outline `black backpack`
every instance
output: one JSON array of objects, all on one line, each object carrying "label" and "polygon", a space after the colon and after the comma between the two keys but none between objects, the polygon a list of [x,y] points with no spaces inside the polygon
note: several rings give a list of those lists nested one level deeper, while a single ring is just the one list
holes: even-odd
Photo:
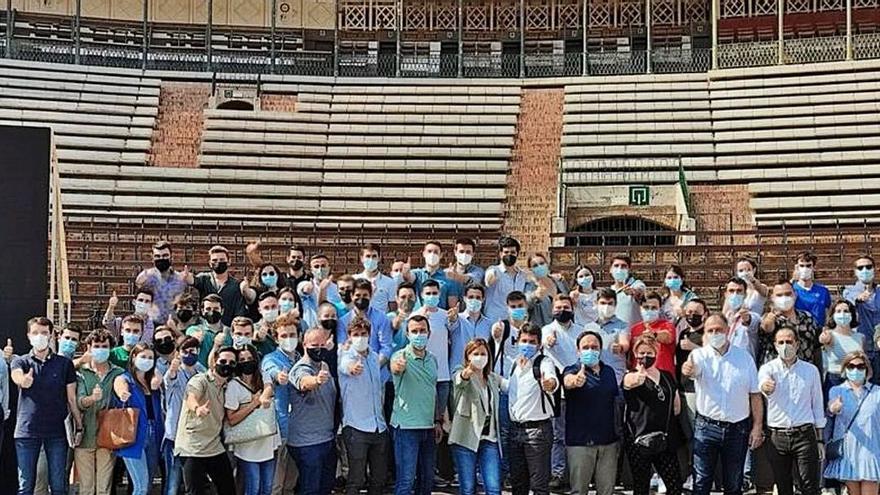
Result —
[{"label": "black backpack", "polygon": [[[559,417],[561,412],[561,408],[563,381],[563,377],[558,368],[554,365],[555,376],[558,386],[552,395],[548,393],[541,388],[542,396],[541,407],[542,405],[542,412],[546,413],[546,403],[549,401],[552,407],[553,417]],[[533,376],[539,383],[539,387],[542,377],[541,364],[546,357],[543,352],[536,356],[533,362],[532,369]]]}]

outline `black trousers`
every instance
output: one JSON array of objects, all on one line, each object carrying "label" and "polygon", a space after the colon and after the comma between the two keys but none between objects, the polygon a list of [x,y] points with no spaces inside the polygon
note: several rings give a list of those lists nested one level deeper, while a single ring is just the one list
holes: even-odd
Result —
[{"label": "black trousers", "polygon": [[235,481],[233,475],[233,470],[228,456],[225,452],[212,457],[180,457],[182,464],[183,478],[186,495],[206,495],[212,493],[209,487],[208,477],[215,488],[217,495],[236,495]]},{"label": "black trousers", "polygon": [[524,423],[511,422],[509,446],[509,451],[504,453],[509,459],[512,495],[527,495],[530,491],[537,495],[547,495],[549,491],[549,485],[551,469],[551,451],[553,436],[552,422],[548,419],[543,421]]},{"label": "black trousers", "polygon": [[368,495],[381,495],[385,483],[389,461],[389,431],[367,433],[347,426],[342,429],[342,438],[347,450],[349,467],[345,493],[349,495],[357,494],[366,482],[367,468],[369,466],[370,475],[369,484],[367,491]]},{"label": "black trousers", "polygon": [[646,456],[636,447],[633,439],[627,437],[623,442],[624,449],[632,476],[633,488],[633,495],[650,495],[650,482],[655,470],[666,486],[668,495],[680,495],[682,491],[682,483],[681,470],[675,448],[669,448],[666,452],[653,456]]},{"label": "black trousers", "polygon": [[793,495],[795,485],[799,488],[800,495],[818,495],[820,491],[819,482],[819,471],[820,467],[817,436],[813,425],[805,425],[801,427],[783,430],[770,428],[769,444],[766,450],[769,462],[773,473],[778,495]]}]

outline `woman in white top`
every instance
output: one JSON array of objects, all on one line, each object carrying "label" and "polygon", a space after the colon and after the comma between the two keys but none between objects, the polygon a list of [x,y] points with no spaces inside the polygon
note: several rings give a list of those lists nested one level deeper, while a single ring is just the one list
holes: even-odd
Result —
[{"label": "woman in white top", "polygon": [[[228,383],[225,393],[226,420],[230,426],[238,425],[259,408],[265,408],[274,412],[271,386],[264,386],[259,367],[260,356],[253,346],[248,345],[239,351],[236,378]],[[245,495],[271,495],[275,466],[275,451],[282,444],[278,431],[273,435],[246,442],[230,445],[230,448],[237,460],[237,465],[243,476]]]},{"label": "woman in white top", "polygon": [[833,305],[827,326],[819,336],[819,340],[823,347],[822,353],[824,374],[823,391],[827,400],[829,389],[846,381],[840,364],[848,353],[864,350],[864,336],[858,330],[858,323],[855,309],[852,303],[846,300],[839,300]]},{"label": "woman in white top", "polygon": [[579,266],[575,272],[575,284],[569,295],[572,301],[574,308],[574,321],[577,325],[584,326],[597,321],[598,315],[596,305],[598,293],[596,287],[595,275],[592,269],[587,266]]}]

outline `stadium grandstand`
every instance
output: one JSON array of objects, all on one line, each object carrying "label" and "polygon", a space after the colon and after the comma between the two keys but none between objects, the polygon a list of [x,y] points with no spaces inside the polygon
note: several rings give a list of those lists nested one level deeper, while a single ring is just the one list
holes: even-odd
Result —
[{"label": "stadium grandstand", "polygon": [[793,255],[807,248],[819,255],[822,278],[834,289],[852,280],[851,260],[874,247],[880,212],[880,2],[870,0],[7,0],[0,13],[0,125],[52,127],[61,252],[74,320],[85,320],[113,294],[132,296],[135,275],[150,262],[150,246],[160,238],[171,241],[191,265],[205,266],[210,245],[229,246],[232,265],[247,266],[243,246],[259,239],[264,256],[282,260],[293,243],[330,256],[333,269],[346,274],[359,262],[356,244],[380,241],[385,262],[417,255],[424,240],[475,237],[481,262],[495,260],[494,243],[502,232],[518,236],[525,252],[550,252],[555,269],[568,272],[577,265],[606,266],[609,253],[627,250],[646,283],[659,284],[669,262],[685,266],[690,284],[714,295],[739,255],[756,256],[764,273],[791,270]]}]

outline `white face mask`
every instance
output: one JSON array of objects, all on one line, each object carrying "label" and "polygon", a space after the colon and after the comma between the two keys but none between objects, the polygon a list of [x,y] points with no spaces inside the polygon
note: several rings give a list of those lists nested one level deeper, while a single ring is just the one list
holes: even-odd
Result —
[{"label": "white face mask", "polygon": [[463,266],[467,266],[468,265],[472,262],[473,256],[473,255],[465,253],[456,253],[456,259],[459,264]]},{"label": "white face mask", "polygon": [[354,350],[358,352],[362,352],[368,349],[369,345],[369,336],[357,336],[351,338],[351,343]]},{"label": "white face mask", "polygon": [[612,317],[615,313],[616,307],[609,304],[598,304],[597,309],[598,315],[603,319],[608,319]]},{"label": "white face mask", "polygon": [[813,277],[813,267],[804,267],[798,266],[797,269],[798,278],[801,280],[811,280]]},{"label": "white face mask", "polygon": [[473,355],[470,359],[470,363],[476,368],[481,370],[487,365],[488,361],[488,355]]},{"label": "white face mask", "polygon": [[428,266],[438,266],[440,259],[440,255],[436,253],[425,253],[424,256],[425,264]]},{"label": "white face mask", "polygon": [[727,338],[726,334],[722,333],[714,333],[709,336],[709,342],[710,346],[717,350],[721,350],[727,342]]},{"label": "white face mask", "polygon": [[279,345],[282,349],[284,351],[288,353],[295,351],[298,343],[298,337],[290,337],[288,338],[280,339]]},{"label": "white face mask", "polygon": [[794,303],[794,298],[790,296],[779,296],[773,298],[774,306],[778,309],[782,311],[787,311],[793,307]]},{"label": "white face mask", "polygon": [[779,356],[784,360],[789,360],[793,358],[796,354],[796,350],[794,346],[790,344],[787,343],[783,344],[778,344],[774,346]]},{"label": "white face mask", "polygon": [[35,335],[30,335],[29,338],[30,343],[33,349],[39,352],[44,351],[48,347],[49,343],[49,336],[44,334],[37,334]]}]

